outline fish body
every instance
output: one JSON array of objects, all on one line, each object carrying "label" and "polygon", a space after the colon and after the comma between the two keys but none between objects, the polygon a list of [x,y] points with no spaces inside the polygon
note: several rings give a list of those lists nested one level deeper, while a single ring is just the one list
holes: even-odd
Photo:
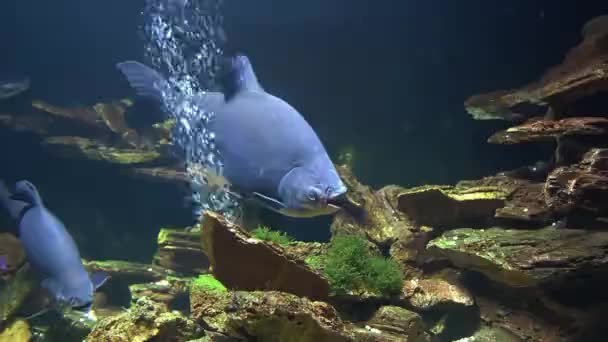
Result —
[{"label": "fish body", "polygon": [[[248,58],[239,54],[231,62],[234,90],[228,95],[216,92],[203,92],[187,100],[194,102],[198,107],[216,113],[209,124],[209,130],[215,134],[215,141],[224,165],[223,174],[235,191],[246,199],[250,199],[284,215],[295,217],[311,217],[333,213],[340,209],[335,204],[347,191],[317,134],[300,113],[287,102],[265,91],[259,83]],[[138,62],[128,61],[116,65],[139,95],[154,98],[161,101],[170,88],[162,76],[157,72]]]},{"label": "fish body", "polygon": [[18,181],[15,187],[15,191],[11,194],[3,184],[0,188],[0,201],[18,224],[18,235],[28,260],[34,270],[42,280],[41,284],[49,293],[56,308],[61,309],[69,307],[70,308],[88,312],[92,304],[94,291],[106,281],[107,275],[103,273],[89,275],[82,263],[78,249],[75,242],[61,221],[50,211],[45,207],[37,190],[30,181]]},{"label": "fish body", "polygon": [[8,76],[0,76],[0,99],[7,99],[15,96],[29,89],[30,85],[30,78],[23,76]]}]

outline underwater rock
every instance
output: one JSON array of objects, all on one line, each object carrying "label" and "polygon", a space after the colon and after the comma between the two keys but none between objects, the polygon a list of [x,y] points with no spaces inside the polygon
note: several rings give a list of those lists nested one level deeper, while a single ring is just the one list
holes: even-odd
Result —
[{"label": "underwater rock", "polygon": [[559,120],[554,120],[532,119],[521,125],[509,128],[508,129],[494,134],[488,140],[489,143],[500,144],[515,144],[533,142],[551,141],[557,138],[568,136],[577,136],[600,135],[608,133],[608,118],[594,117],[576,117]]},{"label": "underwater rock", "polygon": [[424,311],[434,309],[454,309],[460,307],[469,307],[475,304],[474,299],[470,293],[457,279],[457,275],[445,270],[429,277],[412,279],[404,281],[403,293],[405,298],[413,308],[420,311]]},{"label": "underwater rock", "polygon": [[566,167],[560,167],[551,172],[547,179],[544,188],[544,194],[547,205],[553,210],[561,214],[566,214],[576,209],[584,210],[592,213],[596,216],[608,215],[608,149],[601,149],[597,148],[591,150],[583,156],[583,160],[578,164]]},{"label": "underwater rock", "polygon": [[109,129],[116,134],[121,137],[121,139],[133,147],[138,148],[144,147],[139,135],[135,130],[128,127],[125,116],[126,109],[134,104],[130,99],[123,99],[123,100],[106,103],[99,103],[94,105],[93,108],[98,115]]},{"label": "underwater rock", "polygon": [[514,120],[520,120],[529,117],[541,115],[548,111],[549,107],[558,114],[567,109],[569,105],[578,100],[606,90],[606,85],[608,81],[608,64],[606,60],[608,56],[608,44],[605,43],[608,38],[608,27],[604,25],[591,25],[596,29],[583,32],[583,40],[580,44],[569,51],[561,64],[552,68],[538,81],[519,89],[493,92],[470,97],[465,103],[466,110],[477,120],[495,119]]},{"label": "underwater rock", "polygon": [[487,225],[491,222],[496,210],[505,206],[506,196],[507,194],[498,187],[486,186],[479,187],[459,186],[425,186],[404,190],[397,195],[398,209],[419,225],[446,228],[446,227]]},{"label": "underwater rock", "polygon": [[25,262],[25,253],[18,238],[14,235],[10,233],[0,233],[0,255],[3,259],[3,265],[0,269],[0,277],[5,280],[9,280],[12,274],[14,274]]},{"label": "underwater rock", "polygon": [[87,159],[100,161],[104,161],[117,164],[139,164],[158,160],[161,156],[159,152],[151,150],[133,149],[122,149],[106,145],[98,141],[86,138],[74,136],[56,136],[45,139],[43,143],[48,146],[59,155],[67,158],[82,159]]},{"label": "underwater rock", "polygon": [[185,171],[180,171],[174,168],[162,167],[151,167],[147,168],[129,168],[122,171],[132,177],[154,182],[171,183],[190,184],[190,179]]},{"label": "underwater rock", "polygon": [[576,276],[584,277],[608,271],[608,232],[598,232],[579,230],[547,228],[536,230],[520,230],[491,228],[478,230],[472,229],[458,229],[446,232],[440,237],[431,241],[427,247],[431,252],[437,252],[446,257],[457,267],[481,272],[494,281],[516,287],[536,286],[542,283],[562,281],[566,281]]},{"label": "underwater rock", "polygon": [[347,196],[352,202],[357,203],[367,212],[367,222],[361,223],[356,220],[347,213],[340,211],[335,216],[331,228],[332,232],[332,236],[338,236],[342,234],[351,235],[356,235],[365,234],[372,241],[379,245],[389,245],[397,239],[404,233],[409,236],[409,230],[412,226],[407,217],[396,210],[391,202],[390,196],[393,190],[399,187],[388,187],[381,191],[375,192],[369,187],[359,182],[348,168],[344,166],[338,166],[337,170],[348,189]]},{"label": "underwater rock", "polygon": [[421,317],[415,313],[400,307],[392,306],[383,306],[378,309],[370,320],[366,322],[364,329],[355,329],[355,341],[384,342],[427,342],[431,340],[430,336],[425,330],[425,325]]},{"label": "underwater rock", "polygon": [[140,298],[146,298],[161,304],[165,306],[167,310],[179,308],[182,302],[187,302],[188,295],[190,291],[191,278],[166,277],[165,279],[150,283],[134,284],[130,285],[129,288],[133,302],[136,301]]},{"label": "underwater rock", "polygon": [[511,225],[517,223],[521,223],[529,225],[543,226],[552,223],[553,219],[553,211],[547,206],[543,192],[544,183],[530,181],[525,179],[514,178],[504,175],[491,176],[479,180],[469,181],[461,181],[456,186],[457,188],[494,187],[506,194],[506,200],[503,207],[496,209],[494,216],[497,220],[507,221]]},{"label": "underwater rock", "polygon": [[32,337],[29,324],[24,320],[17,320],[13,322],[9,326],[0,333],[0,342],[30,342]]},{"label": "underwater rock", "polygon": [[276,291],[230,292],[218,281],[208,276],[202,276],[192,283],[190,299],[192,317],[207,326],[212,330],[236,337],[240,337],[246,340],[273,341],[327,342],[340,341],[351,341],[338,314],[332,306],[326,303],[313,301],[290,294]]},{"label": "underwater rock", "polygon": [[100,320],[93,330],[87,337],[85,341],[91,342],[95,341],[122,342],[133,342],[137,341],[141,342],[154,340],[159,342],[182,341],[192,340],[203,336],[204,332],[201,327],[180,312],[173,311],[169,312],[165,310],[164,306],[144,297],[137,300],[126,312]]},{"label": "underwater rock", "polygon": [[14,276],[4,283],[0,289],[0,325],[8,319],[12,317],[13,315],[25,301],[29,295],[34,289],[36,285],[33,275],[31,274],[29,264],[25,264],[16,272]]},{"label": "underwater rock", "polygon": [[154,258],[154,264],[167,269],[186,275],[193,275],[202,273],[206,273],[209,267],[209,261],[201,248],[200,232],[196,231],[187,231],[184,229],[170,229],[164,228],[160,230],[157,240],[158,250]]},{"label": "underwater rock", "polygon": [[98,114],[94,108],[86,107],[82,106],[71,108],[65,108],[58,106],[53,105],[41,100],[37,100],[32,102],[32,107],[44,112],[63,118],[73,120],[92,126],[98,126],[101,122],[99,119]]},{"label": "underwater rock", "polygon": [[174,273],[161,267],[153,265],[119,260],[108,260],[106,261],[84,261],[85,269],[89,272],[97,272],[101,271],[109,274],[111,278],[109,281],[119,280],[129,284],[152,282],[165,279],[165,277],[174,275]]},{"label": "underwater rock", "polygon": [[522,342],[523,340],[519,338],[509,331],[498,327],[494,327],[482,326],[474,335],[454,341],[455,342]]},{"label": "underwater rock", "polygon": [[293,258],[283,251],[280,246],[264,241],[253,238],[245,231],[239,227],[229,222],[216,213],[206,212],[203,218],[201,226],[201,236],[202,248],[211,263],[210,271],[214,276],[230,289],[247,290],[273,290],[286,292],[314,299],[324,299],[328,297],[329,291],[329,286],[326,279],[307,265],[303,260]]},{"label": "underwater rock", "polygon": [[347,213],[340,211],[335,215],[331,226],[332,238],[342,235],[364,235],[382,255],[388,254],[402,265],[405,274],[418,275],[420,272],[415,265],[420,253],[424,253],[424,247],[430,238],[427,230],[418,227],[402,212],[397,209],[396,195],[404,189],[397,186],[386,186],[375,192],[369,187],[359,182],[347,166],[337,166],[337,170],[348,189],[347,195],[350,201],[359,205],[367,212],[367,218],[363,221],[357,220]]}]

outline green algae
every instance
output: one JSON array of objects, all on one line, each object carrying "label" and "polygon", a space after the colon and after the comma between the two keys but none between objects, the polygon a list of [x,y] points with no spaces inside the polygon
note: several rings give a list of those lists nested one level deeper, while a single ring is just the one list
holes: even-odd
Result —
[{"label": "green algae", "polygon": [[272,242],[279,245],[284,246],[288,245],[294,241],[294,239],[283,232],[273,231],[267,226],[259,226],[251,232],[252,236],[260,240]]},{"label": "green algae", "polygon": [[223,293],[227,293],[228,289],[219,281],[211,275],[200,275],[192,280],[192,288],[194,289],[213,292]]}]

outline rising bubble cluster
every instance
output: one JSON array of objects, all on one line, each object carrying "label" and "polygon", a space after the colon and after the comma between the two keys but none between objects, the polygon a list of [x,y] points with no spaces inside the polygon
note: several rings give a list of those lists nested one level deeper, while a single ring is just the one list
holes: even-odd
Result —
[{"label": "rising bubble cluster", "polygon": [[204,92],[218,89],[217,76],[223,54],[222,46],[225,41],[221,11],[223,0],[147,0],[143,13],[144,21],[143,29],[146,61],[167,78],[168,82],[162,90],[164,111],[170,114],[175,121],[172,136],[172,143],[185,161],[187,172],[190,178],[194,201],[198,204],[195,213],[198,217],[205,210],[220,212],[228,218],[233,218],[239,215],[238,199],[229,190],[229,185],[222,177],[223,166],[220,155],[215,146],[214,133],[209,130],[209,123],[215,114],[197,106],[196,96]]}]

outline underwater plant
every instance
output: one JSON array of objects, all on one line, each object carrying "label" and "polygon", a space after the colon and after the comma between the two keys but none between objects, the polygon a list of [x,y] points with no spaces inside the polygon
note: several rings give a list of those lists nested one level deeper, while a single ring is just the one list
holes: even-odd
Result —
[{"label": "underwater plant", "polygon": [[331,244],[324,259],[325,272],[328,278],[333,294],[343,294],[351,292],[361,292],[372,291],[384,295],[391,296],[397,294],[401,291],[403,284],[403,276],[399,267],[395,261],[372,255],[364,239],[358,236],[345,236],[341,237],[337,237]]},{"label": "underwater plant", "polygon": [[255,229],[251,232],[252,236],[260,240],[268,241],[284,246],[289,244],[295,240],[283,232],[273,231],[267,226],[260,225]]}]

